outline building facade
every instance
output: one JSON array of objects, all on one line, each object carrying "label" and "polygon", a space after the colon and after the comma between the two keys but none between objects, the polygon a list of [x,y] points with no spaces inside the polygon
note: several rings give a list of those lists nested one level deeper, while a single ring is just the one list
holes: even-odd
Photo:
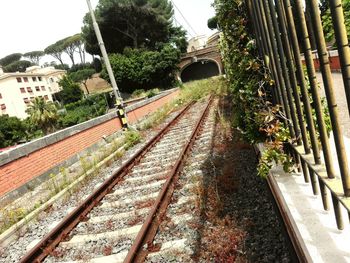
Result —
[{"label": "building facade", "polygon": [[26,118],[27,116],[26,110],[28,106],[35,97],[40,97],[47,101],[53,101],[53,95],[61,90],[58,84],[59,80],[67,73],[63,70],[59,70],[51,67],[42,68],[38,66],[34,66],[26,69],[26,72],[4,73],[0,67],[0,115],[4,115],[15,116],[22,119]]}]

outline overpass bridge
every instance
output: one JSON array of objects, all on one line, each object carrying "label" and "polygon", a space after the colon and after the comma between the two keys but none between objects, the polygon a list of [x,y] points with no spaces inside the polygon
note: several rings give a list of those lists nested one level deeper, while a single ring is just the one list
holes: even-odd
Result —
[{"label": "overpass bridge", "polygon": [[223,65],[219,48],[217,44],[213,45],[189,52],[183,55],[179,64],[179,68],[178,77],[182,82],[187,82],[189,81],[202,79],[223,74],[224,70]]}]

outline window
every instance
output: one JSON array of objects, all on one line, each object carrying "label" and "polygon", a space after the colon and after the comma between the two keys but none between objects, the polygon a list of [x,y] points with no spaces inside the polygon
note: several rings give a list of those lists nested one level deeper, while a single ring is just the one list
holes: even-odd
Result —
[{"label": "window", "polygon": [[16,79],[18,83],[21,83],[22,81],[23,80],[19,77],[16,78]]},{"label": "window", "polygon": [[37,80],[37,78],[36,77],[32,77],[33,82],[36,82]]},{"label": "window", "polygon": [[47,94],[46,96],[45,94],[44,99],[47,100],[49,99]]},{"label": "window", "polygon": [[25,104],[29,104],[30,102],[28,98],[23,98],[23,100]]},{"label": "window", "polygon": [[21,87],[23,88],[20,88],[21,93],[26,93],[25,88]]},{"label": "window", "polygon": [[2,99],[2,94],[0,92],[0,99]]},{"label": "window", "polygon": [[26,82],[28,82],[28,78],[27,77],[23,77],[23,81]]},{"label": "window", "polygon": [[1,104],[0,108],[2,109],[0,110],[6,110],[6,105],[5,104]]},{"label": "window", "polygon": [[44,91],[46,91],[45,86],[41,86],[41,90]]},{"label": "window", "polygon": [[35,90],[38,91],[40,91],[40,87],[39,86],[35,86]]},{"label": "window", "polygon": [[33,93],[33,89],[32,91],[31,87],[27,87],[27,92],[32,93]]},{"label": "window", "polygon": [[40,81],[42,81],[42,77],[39,76],[38,79]]}]

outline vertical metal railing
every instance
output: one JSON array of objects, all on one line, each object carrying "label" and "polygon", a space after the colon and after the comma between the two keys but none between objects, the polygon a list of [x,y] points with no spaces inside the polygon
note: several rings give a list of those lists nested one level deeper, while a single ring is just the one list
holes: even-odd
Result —
[{"label": "vertical metal railing", "polygon": [[[338,228],[343,230],[344,224],[341,213],[341,205],[350,212],[350,204],[345,199],[350,196],[350,172],[338,111],[329,59],[317,0],[308,0],[305,8],[302,0],[295,0],[292,7],[290,0],[246,0],[259,51],[276,84],[276,91],[273,95],[275,102],[280,103],[287,118],[292,140],[291,143],[303,170],[305,181],[310,181],[314,195],[321,194],[324,209],[329,211],[329,194],[330,192]],[[344,20],[344,15],[341,0],[330,0],[330,10],[333,23],[335,38],[342,70],[342,74],[348,106],[348,110],[350,115],[350,52]],[[336,159],[332,154],[318,85],[310,40],[309,29],[311,33],[315,43],[322,76],[334,139],[336,151]],[[338,160],[339,171],[335,169],[334,159]],[[321,163],[320,149],[322,151],[325,163]],[[299,26],[296,30],[296,19]],[[304,56],[304,62],[301,57],[302,52]],[[304,63],[306,67],[306,72],[303,68]],[[297,29],[300,37],[298,41]],[[314,111],[316,118],[312,118]],[[313,103],[310,103],[310,95]]]}]

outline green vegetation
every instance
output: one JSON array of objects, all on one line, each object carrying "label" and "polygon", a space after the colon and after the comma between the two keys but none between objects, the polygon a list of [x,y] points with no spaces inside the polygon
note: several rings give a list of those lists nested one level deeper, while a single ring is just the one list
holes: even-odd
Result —
[{"label": "green vegetation", "polygon": [[[185,52],[187,47],[186,34],[184,30],[179,27],[175,27],[172,22],[173,12],[172,3],[168,0],[146,0],[142,1],[134,0],[128,1],[104,0],[100,0],[95,12],[97,21],[104,37],[104,41],[106,48],[110,53],[110,60],[116,80],[121,91],[131,93],[138,89],[142,89],[147,90],[155,87],[166,88],[173,86],[176,82],[175,73],[180,57],[181,52]],[[90,15],[86,14],[84,21],[84,26],[82,30],[86,48],[89,53],[100,55],[100,49],[94,32]],[[110,80],[104,67],[101,75],[103,79]]]},{"label": "green vegetation", "polygon": [[148,129],[155,126],[159,124],[173,111],[182,107],[192,101],[197,101],[202,99],[207,96],[211,95],[216,95],[224,93],[226,88],[226,83],[222,78],[216,77],[217,78],[212,78],[190,82],[188,82],[181,87],[180,92],[176,99],[169,103],[168,103],[150,115],[146,120],[141,123],[139,128],[142,130]]},{"label": "green vegetation", "polygon": [[12,63],[20,60],[23,55],[24,54],[18,53],[14,53],[9,55],[8,55],[0,59],[0,65],[4,67],[11,64]]},{"label": "green vegetation", "polygon": [[85,68],[78,70],[69,74],[70,78],[75,82],[82,83],[84,86],[86,90],[87,94],[89,94],[89,91],[87,85],[87,80],[91,78],[94,73],[96,72],[95,69],[91,68]]},{"label": "green vegetation", "polygon": [[8,65],[3,68],[4,72],[25,72],[26,68],[34,65],[30,61],[24,60],[20,60],[18,61],[12,62],[12,63]]},{"label": "green vegetation", "polygon": [[63,53],[67,54],[69,58],[70,58],[73,65],[75,65],[74,54],[78,53],[80,57],[81,63],[85,64],[85,52],[83,40],[81,34],[75,34],[75,35],[64,38],[59,40],[45,48],[44,53],[52,56],[59,61],[62,66],[64,65],[62,57]]},{"label": "green vegetation", "polygon": [[72,126],[91,119],[102,115],[106,113],[108,109],[108,101],[105,93],[101,93],[76,101],[77,102],[66,104],[59,112],[57,105],[51,102],[47,102],[40,98],[35,98],[28,107],[27,112],[29,115],[27,119],[21,120],[16,117],[0,116],[0,148],[16,145],[18,143],[27,141],[31,139],[37,138],[50,133],[58,129]]},{"label": "green vegetation", "polygon": [[25,138],[26,136],[26,128],[24,124],[21,120],[16,117],[9,117],[5,115],[6,116],[0,116],[0,148],[2,148],[14,145]]},{"label": "green vegetation", "polygon": [[[258,168],[259,176],[266,177],[273,163],[282,164],[285,171],[289,171],[293,165],[291,159],[284,151],[284,144],[291,140],[288,129],[285,123],[285,118],[280,105],[272,105],[272,91],[276,88],[275,83],[266,67],[269,58],[265,59],[265,66],[263,61],[259,56],[252,32],[251,23],[248,23],[247,10],[243,1],[216,0],[215,3],[216,13],[218,20],[218,27],[222,30],[223,34],[221,42],[221,46],[227,79],[229,93],[232,99],[236,116],[233,125],[242,132],[242,135],[245,140],[253,144],[263,142],[266,149],[263,153]],[[330,125],[327,107],[325,107],[324,111],[326,122],[330,130]]]},{"label": "green vegetation", "polygon": [[39,128],[43,131],[44,135],[54,131],[58,118],[57,109],[54,103],[50,102],[46,102],[43,98],[37,97],[36,97],[28,107],[26,111],[29,115],[29,117],[30,123]]},{"label": "green vegetation", "polygon": [[15,208],[13,209],[0,209],[1,218],[0,221],[0,233],[4,232],[7,229],[22,219],[26,216],[27,212],[24,208]]},{"label": "green vegetation", "polygon": [[223,36],[221,46],[228,84],[228,90],[233,102],[235,114],[234,126],[241,130],[243,138],[247,141],[251,143],[265,142],[269,150],[263,155],[259,171],[260,176],[266,176],[272,161],[282,162],[287,171],[290,167],[290,160],[283,150],[283,142],[289,139],[288,131],[283,122],[283,117],[280,106],[272,106],[271,99],[271,92],[275,87],[267,69],[259,58],[256,46],[251,34],[251,29],[248,24],[247,10],[242,1],[216,0],[215,5],[219,28],[223,31]]},{"label": "green vegetation", "polygon": [[59,84],[62,88],[62,90],[56,94],[56,98],[60,101],[64,103],[72,103],[81,100],[83,93],[78,83],[74,82],[69,76],[64,76],[59,82]]},{"label": "green vegetation", "polygon": [[32,52],[28,52],[23,55],[24,57],[28,58],[31,62],[32,63],[36,65],[39,65],[40,59],[46,54],[42,51],[30,51]]},{"label": "green vegetation", "polygon": [[[176,27],[172,24],[173,10],[172,3],[168,0],[100,0],[95,10],[96,19],[102,33],[107,50],[111,53],[122,53],[126,47],[137,49],[157,50],[159,44],[168,43],[176,46],[176,48],[182,51],[186,50],[187,45],[185,35],[185,31],[178,27]],[[84,18],[84,25],[82,29],[83,38],[85,39],[86,49],[88,53],[99,55],[100,51],[96,37],[93,28],[91,18],[88,12]]]},{"label": "green vegetation", "polygon": [[160,93],[160,90],[157,88],[156,88],[146,91],[142,89],[135,90],[131,95],[131,99],[141,98],[143,97],[147,97],[149,98],[154,96]]},{"label": "green vegetation", "polygon": [[[180,51],[170,45],[165,45],[158,51],[150,51],[138,49],[125,49],[123,54],[112,54],[109,56],[114,75],[121,91],[131,93],[138,89],[149,89],[156,87],[166,88],[175,84],[175,75],[178,63],[180,59]],[[109,80],[108,75],[104,66],[100,77]]]},{"label": "green vegetation", "polygon": [[60,116],[58,121],[59,127],[63,128],[72,126],[91,119],[105,114],[108,108],[107,102],[104,94],[95,94],[97,95],[92,95],[86,98],[70,104],[66,104],[65,107],[66,112]]}]

